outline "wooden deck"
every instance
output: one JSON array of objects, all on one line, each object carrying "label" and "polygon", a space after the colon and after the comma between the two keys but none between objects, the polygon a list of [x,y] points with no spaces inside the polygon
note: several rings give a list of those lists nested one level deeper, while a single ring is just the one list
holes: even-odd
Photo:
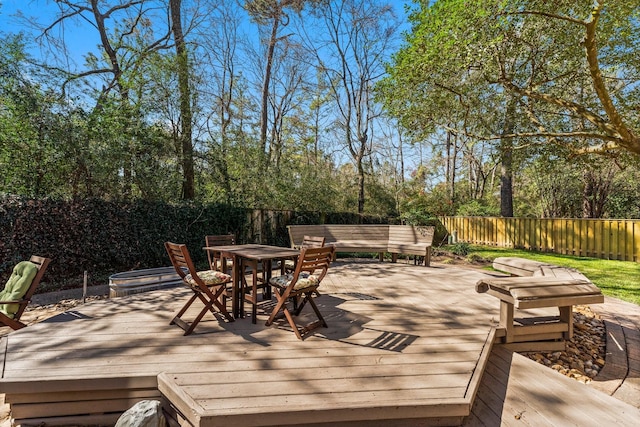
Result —
[{"label": "wooden deck", "polygon": [[91,415],[96,422],[107,422],[137,400],[159,396],[157,376],[161,373],[160,388],[191,424],[214,425],[220,420],[238,425],[271,425],[307,422],[337,422],[341,421],[434,419],[445,424],[458,424],[468,415],[482,370],[477,368],[488,358],[491,327],[488,313],[496,308],[494,300],[475,294],[474,283],[484,273],[467,270],[427,268],[420,266],[374,262],[354,263],[336,262],[324,282],[318,303],[330,326],[301,342],[286,326],[265,328],[263,315],[254,326],[248,318],[227,324],[207,314],[192,336],[183,337],[181,328],[167,325],[173,312],[181,306],[188,294],[181,288],[152,292],[92,303],[11,334],[3,340],[4,368],[0,385],[17,421],[35,423],[58,416],[61,424],[72,422],[75,416]]},{"label": "wooden deck", "polygon": [[452,267],[438,268],[389,263],[337,261],[322,285],[322,295],[316,300],[330,327],[300,342],[286,325],[264,327],[265,316],[259,312],[256,326],[247,317],[228,324],[208,314],[191,336],[184,337],[181,329],[167,323],[188,296],[187,289],[177,288],[88,303],[71,311],[13,333],[0,340],[3,371],[0,386],[18,424],[72,425],[77,424],[112,425],[121,413],[137,401],[148,398],[162,399],[181,425],[203,426],[316,425],[457,425],[481,419],[470,412],[492,349],[493,334],[499,311],[496,299],[475,292],[474,284],[485,272]]},{"label": "wooden deck", "polygon": [[492,352],[473,406],[471,416],[465,420],[464,427],[492,427],[496,426],[509,427],[540,426],[576,427],[595,426],[636,426],[640,417],[640,409],[558,373],[526,357],[508,350],[502,346],[495,346]]}]

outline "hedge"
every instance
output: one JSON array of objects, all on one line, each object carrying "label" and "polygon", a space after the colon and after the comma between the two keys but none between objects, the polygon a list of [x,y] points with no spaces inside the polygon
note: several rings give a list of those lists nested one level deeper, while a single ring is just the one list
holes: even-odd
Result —
[{"label": "hedge", "polygon": [[246,228],[248,210],[222,205],[207,205],[194,203],[172,204],[142,201],[127,203],[110,202],[98,199],[73,201],[43,200],[26,200],[8,196],[0,204],[0,270],[5,281],[16,262],[29,258],[33,254],[53,258],[40,291],[53,290],[47,288],[47,283],[56,290],[81,286],[84,272],[88,272],[92,279],[106,283],[108,276],[116,272],[170,265],[163,244],[166,240],[187,244],[195,263],[200,266],[206,265],[206,255],[202,249],[205,234],[221,234],[232,232],[242,238]]},{"label": "hedge", "polygon": [[14,265],[34,254],[51,258],[51,263],[37,292],[44,292],[81,287],[85,271],[89,273],[91,284],[106,284],[110,275],[118,272],[171,265],[163,245],[166,240],[186,244],[198,268],[205,268],[207,264],[206,253],[202,250],[205,235],[234,233],[239,243],[262,243],[288,247],[289,239],[286,228],[287,224],[316,224],[391,223],[390,219],[378,216],[363,216],[353,213],[332,213],[256,210],[220,204],[207,204],[192,202],[169,203],[147,201],[121,202],[96,199],[67,201],[48,199],[34,200],[4,195],[0,200],[0,280],[6,281]]}]

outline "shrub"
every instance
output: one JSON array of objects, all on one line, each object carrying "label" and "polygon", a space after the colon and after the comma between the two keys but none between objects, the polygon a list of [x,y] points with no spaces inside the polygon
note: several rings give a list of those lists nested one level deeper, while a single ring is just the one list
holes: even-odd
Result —
[{"label": "shrub", "polygon": [[456,255],[463,256],[467,256],[471,251],[471,247],[468,243],[464,242],[459,242],[452,245],[451,246],[451,252]]}]

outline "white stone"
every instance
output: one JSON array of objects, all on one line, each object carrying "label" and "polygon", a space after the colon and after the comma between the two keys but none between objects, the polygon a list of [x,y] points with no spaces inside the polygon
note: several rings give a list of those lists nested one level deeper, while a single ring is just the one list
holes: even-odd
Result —
[{"label": "white stone", "polygon": [[155,400],[144,400],[137,403],[121,415],[114,427],[166,427],[167,423],[162,411],[160,402]]}]

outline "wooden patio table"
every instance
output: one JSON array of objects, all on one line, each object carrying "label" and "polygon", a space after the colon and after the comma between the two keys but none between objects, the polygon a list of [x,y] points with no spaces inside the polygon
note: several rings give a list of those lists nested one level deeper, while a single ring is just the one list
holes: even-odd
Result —
[{"label": "wooden patio table", "polygon": [[[300,251],[295,249],[259,244],[244,244],[242,245],[232,245],[203,247],[208,251],[215,251],[221,253],[222,257],[232,259],[233,263],[232,278],[232,314],[236,319],[243,316],[244,293],[242,289],[242,281],[247,271],[243,271],[248,267],[250,268],[253,280],[252,287],[253,285],[254,298],[258,279],[257,275],[259,266],[263,264],[264,274],[263,281],[267,284],[266,291],[266,297],[270,296],[270,289],[267,285],[271,275],[273,261],[290,259],[294,259],[299,255]],[[255,317],[252,319],[255,324]]]}]

